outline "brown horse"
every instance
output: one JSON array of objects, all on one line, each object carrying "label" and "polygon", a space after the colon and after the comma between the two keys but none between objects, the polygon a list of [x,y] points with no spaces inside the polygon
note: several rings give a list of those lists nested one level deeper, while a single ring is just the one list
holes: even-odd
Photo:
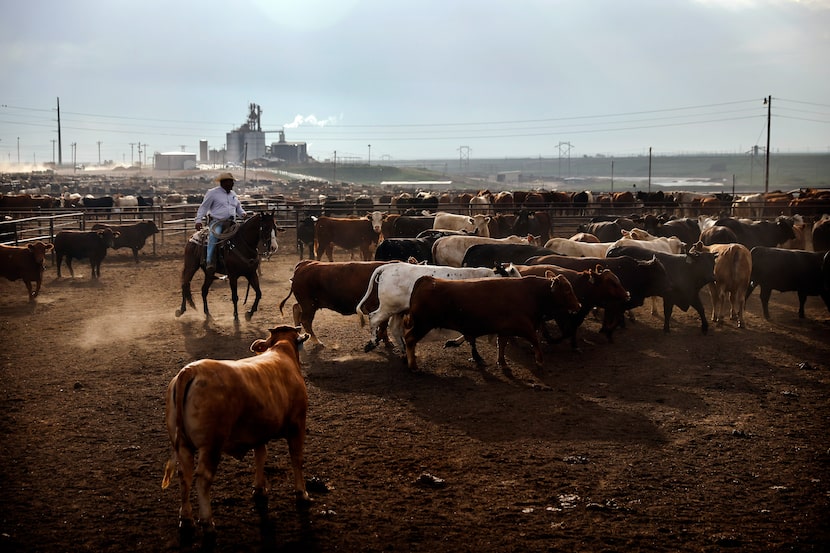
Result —
[{"label": "brown horse", "polygon": [[[217,259],[224,258],[225,271],[231,287],[235,321],[239,320],[237,306],[238,300],[237,283],[240,276],[244,276],[255,292],[255,299],[250,310],[245,314],[246,320],[250,320],[257,308],[262,295],[257,270],[260,259],[257,246],[261,242],[269,243],[277,231],[273,211],[257,213],[242,223],[234,235],[225,242],[217,246]],[[209,321],[212,317],[208,309],[207,296],[214,277],[214,270],[207,271],[203,253],[206,246],[188,240],[184,254],[184,266],[181,277],[182,307],[176,311],[177,318],[184,313],[188,304],[195,309],[190,283],[197,270],[201,268],[205,273],[205,279],[201,289],[205,316]]]}]

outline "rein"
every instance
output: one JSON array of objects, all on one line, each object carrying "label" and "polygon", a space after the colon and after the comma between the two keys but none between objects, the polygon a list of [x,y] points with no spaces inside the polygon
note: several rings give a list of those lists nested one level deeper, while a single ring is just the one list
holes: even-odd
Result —
[{"label": "rein", "polygon": [[[253,267],[257,265],[259,261],[259,254],[256,248],[262,237],[262,216],[257,214],[241,225],[236,224],[223,234],[228,234],[232,229],[234,232],[227,241],[229,250]],[[239,240],[239,231],[254,218],[259,218],[258,227],[258,233],[255,244],[252,246],[243,240]],[[246,255],[239,251],[243,246],[248,252]]]}]

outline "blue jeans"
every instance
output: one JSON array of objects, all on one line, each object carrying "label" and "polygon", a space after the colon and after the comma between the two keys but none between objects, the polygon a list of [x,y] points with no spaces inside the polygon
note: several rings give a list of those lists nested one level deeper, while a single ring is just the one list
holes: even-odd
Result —
[{"label": "blue jeans", "polygon": [[207,249],[206,264],[208,265],[215,264],[215,252],[218,241],[217,234],[221,234],[225,220],[215,219],[210,222],[209,227]]}]

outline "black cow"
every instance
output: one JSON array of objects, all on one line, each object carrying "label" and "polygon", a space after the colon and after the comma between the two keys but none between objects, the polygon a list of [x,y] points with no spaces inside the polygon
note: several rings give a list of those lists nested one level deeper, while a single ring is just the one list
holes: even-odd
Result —
[{"label": "black cow", "polygon": [[314,216],[307,216],[299,221],[296,231],[297,239],[297,248],[300,260],[302,260],[304,256],[304,247],[307,247],[310,255],[311,260],[314,256],[314,249],[313,249],[315,230],[315,224],[318,218]]},{"label": "black cow", "polygon": [[655,236],[662,237],[676,237],[687,244],[694,244],[700,239],[701,231],[698,220],[694,218],[683,218],[671,219],[661,223],[660,219],[652,216],[646,216],[644,219],[644,230]]},{"label": "black cow", "polygon": [[115,239],[120,233],[109,228],[92,231],[76,231],[66,230],[58,232],[53,241],[57,264],[57,276],[61,278],[61,264],[64,257],[71,276],[74,277],[74,272],[71,263],[72,259],[89,259],[93,279],[100,278],[100,266],[107,253],[107,248],[113,248]]},{"label": "black cow", "polygon": [[384,238],[413,238],[425,230],[432,229],[434,222],[434,216],[391,215],[387,219],[382,226]]},{"label": "black cow", "polygon": [[97,230],[110,228],[114,231],[118,231],[118,235],[114,240],[113,249],[130,248],[133,252],[135,264],[139,262],[138,251],[144,247],[147,238],[160,231],[154,221],[150,220],[145,220],[131,224],[118,224],[120,225],[97,223],[93,225],[92,230]]},{"label": "black cow", "polygon": [[728,226],[735,234],[739,243],[751,249],[757,246],[773,247],[796,238],[792,226],[792,222],[783,217],[778,217],[775,222],[767,221],[751,221],[743,219],[723,218],[716,221],[715,226]]},{"label": "black cow", "polygon": [[81,205],[85,208],[97,208],[101,209],[105,208],[107,212],[113,207],[114,203],[114,199],[110,196],[106,196],[98,198],[90,197],[85,197],[81,199]]},{"label": "black cow", "polygon": [[772,289],[783,292],[797,291],[799,303],[798,317],[804,318],[804,305],[808,296],[820,296],[830,312],[830,291],[825,287],[822,266],[826,254],[822,252],[812,252],[801,250],[792,250],[770,247],[755,247],[751,249],[752,261],[752,272],[751,281],[746,296],[750,295],[756,286],[760,286],[760,296],[764,317],[770,319],[768,305]]},{"label": "black cow", "polygon": [[550,239],[550,220],[548,214],[543,212],[535,212],[523,209],[518,212],[512,226],[511,233],[520,236],[532,235],[541,237],[541,242],[544,243]]},{"label": "black cow", "polygon": [[621,233],[622,228],[618,222],[615,220],[613,221],[607,221],[593,222],[577,226],[577,232],[583,232],[595,235],[602,242],[613,242],[623,237]]},{"label": "black cow", "polygon": [[665,268],[672,286],[663,296],[664,320],[664,332],[669,332],[672,311],[675,304],[683,311],[687,311],[689,307],[693,307],[697,312],[701,321],[701,332],[706,335],[708,328],[708,323],[700,297],[699,292],[702,287],[715,280],[714,273],[714,254],[700,251],[693,247],[687,254],[672,254],[648,250],[635,246],[616,246],[608,249],[607,257],[628,256],[643,260],[649,260],[655,257]]},{"label": "black cow", "polygon": [[395,260],[406,261],[413,258],[420,262],[425,261],[430,264],[432,263],[432,245],[437,238],[432,239],[420,238],[388,238],[379,243],[375,251],[374,257],[375,261],[393,261]]},{"label": "black cow", "polygon": [[529,258],[551,254],[552,250],[539,246],[527,244],[503,243],[504,244],[489,243],[485,244],[476,244],[468,247],[462,261],[462,267],[482,267],[491,268],[500,263],[524,264]]},{"label": "black cow", "polygon": [[705,245],[738,243],[738,239],[737,236],[733,230],[724,226],[713,226],[706,229],[700,233],[700,240]]}]

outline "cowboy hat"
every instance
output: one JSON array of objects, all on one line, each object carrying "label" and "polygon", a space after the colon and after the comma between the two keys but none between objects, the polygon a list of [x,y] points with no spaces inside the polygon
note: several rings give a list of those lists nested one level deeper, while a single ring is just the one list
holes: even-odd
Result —
[{"label": "cowboy hat", "polygon": [[235,177],[229,172],[226,172],[219,174],[213,181],[220,182],[224,180],[229,180],[236,181]]}]

